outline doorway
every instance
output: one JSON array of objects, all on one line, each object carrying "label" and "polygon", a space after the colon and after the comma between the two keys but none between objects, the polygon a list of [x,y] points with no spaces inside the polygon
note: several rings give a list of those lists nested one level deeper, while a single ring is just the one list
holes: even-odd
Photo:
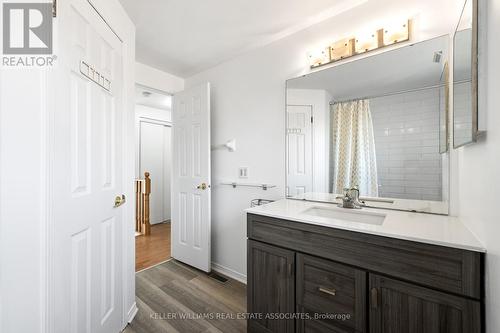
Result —
[{"label": "doorway", "polygon": [[143,221],[136,223],[136,272],[145,269],[170,259],[171,255],[171,229],[170,225],[171,219],[171,165],[172,161],[171,146],[172,125],[171,120],[172,96],[167,93],[143,86],[136,85],[136,127],[138,140],[136,147],[136,175],[137,179],[136,204],[138,208],[138,218]]},{"label": "doorway", "polygon": [[287,178],[287,184],[286,193],[287,197],[291,197],[303,194],[307,192],[313,192],[313,138],[312,105],[287,105],[287,119],[286,140],[287,158],[286,162]]}]

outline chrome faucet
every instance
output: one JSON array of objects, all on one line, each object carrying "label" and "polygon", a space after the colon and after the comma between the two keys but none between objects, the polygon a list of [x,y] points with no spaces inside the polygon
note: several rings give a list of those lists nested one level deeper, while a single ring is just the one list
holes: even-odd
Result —
[{"label": "chrome faucet", "polygon": [[362,205],[359,200],[359,194],[360,194],[358,185],[350,188],[344,188],[344,193],[342,198],[342,202],[338,205],[343,208],[354,209],[360,209]]}]

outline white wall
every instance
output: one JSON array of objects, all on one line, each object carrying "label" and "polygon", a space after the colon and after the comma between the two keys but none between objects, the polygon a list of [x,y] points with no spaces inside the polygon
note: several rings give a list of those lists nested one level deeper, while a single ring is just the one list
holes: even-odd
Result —
[{"label": "white wall", "polygon": [[[46,223],[44,193],[47,185],[44,180],[45,172],[41,167],[46,160],[46,142],[43,128],[47,118],[42,106],[46,101],[42,89],[44,78],[41,72],[18,69],[5,70],[1,68],[0,73],[0,208],[0,332],[41,332],[44,324],[44,313],[41,305],[44,300],[44,271],[42,256],[46,254],[43,236]],[[29,320],[25,317],[29,313]]]},{"label": "white wall", "polygon": [[184,79],[149,66],[138,62],[136,62],[136,83],[141,85],[159,90],[164,92],[173,94],[180,91],[184,90]]},{"label": "white wall", "polygon": [[[414,42],[449,33],[458,19],[462,1],[439,1],[423,0],[399,1],[381,0],[367,2],[353,10],[304,30],[272,44],[246,54],[186,79],[186,87],[205,81],[210,81],[212,85],[212,144],[222,143],[231,138],[237,138],[238,152],[217,151],[212,154],[213,197],[212,210],[212,232],[213,262],[246,276],[246,216],[242,210],[249,206],[250,199],[261,197],[279,198],[284,196],[285,171],[285,80],[309,72],[306,54],[312,47],[323,46],[330,42],[367,28],[376,28],[395,19],[414,17]],[[275,183],[279,188],[266,192],[260,190],[222,187],[217,185],[217,180],[235,178],[238,166],[250,166],[250,181]]]},{"label": "white wall", "polygon": [[138,120],[142,117],[166,122],[171,122],[171,110],[161,109],[147,106],[143,105],[136,105],[135,110],[136,119]]},{"label": "white wall", "polygon": [[458,179],[459,194],[458,203],[459,216],[479,238],[487,248],[486,261],[486,324],[488,333],[495,333],[500,332],[500,214],[498,208],[498,202],[500,190],[500,104],[500,75],[500,62],[498,56],[500,49],[498,38],[500,34],[500,0],[490,0],[488,4],[487,16],[488,46],[486,57],[487,64],[488,72],[485,89],[486,103],[487,130],[487,135],[479,143],[461,148],[456,151],[459,166]]},{"label": "white wall", "polygon": [[438,201],[442,201],[442,184],[443,172],[441,155],[439,153],[439,126],[440,104],[439,88],[375,98],[370,100],[370,107],[373,120],[375,143],[376,148],[379,189],[379,196],[395,198]]}]

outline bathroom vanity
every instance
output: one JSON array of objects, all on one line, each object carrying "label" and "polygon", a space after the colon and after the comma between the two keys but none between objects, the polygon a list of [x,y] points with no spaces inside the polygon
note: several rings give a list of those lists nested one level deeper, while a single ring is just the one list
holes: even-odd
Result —
[{"label": "bathroom vanity", "polygon": [[[478,132],[478,111],[481,100],[478,85],[478,1],[468,0],[465,4],[451,49],[448,35],[411,43],[376,54],[332,66],[286,81],[285,129],[286,147],[285,194],[288,199],[247,210],[248,262],[248,310],[251,314],[248,323],[249,332],[422,333],[484,333],[484,248],[458,218],[448,217],[452,163],[449,154],[450,105],[453,105],[454,147],[474,142]],[[341,198],[344,207],[361,209],[339,208],[336,203]],[[455,89],[450,97],[450,85]],[[456,56],[451,63],[450,54]]]},{"label": "bathroom vanity", "polygon": [[369,208],[353,210],[339,208],[333,204],[294,200],[283,200],[247,210],[248,260],[248,312],[252,314],[248,322],[248,332],[300,332],[369,332],[373,333],[450,332],[479,333],[483,331],[484,282],[483,278],[484,248],[460,221],[453,217]]}]

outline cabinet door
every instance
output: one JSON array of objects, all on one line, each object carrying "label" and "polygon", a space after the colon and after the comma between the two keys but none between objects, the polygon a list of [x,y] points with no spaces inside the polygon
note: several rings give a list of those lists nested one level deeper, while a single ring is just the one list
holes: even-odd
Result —
[{"label": "cabinet door", "polygon": [[480,302],[444,293],[377,275],[370,274],[370,313],[369,324],[371,333],[451,333],[481,333],[481,327]]},{"label": "cabinet door", "polygon": [[366,310],[366,280],[367,272],[331,261],[297,253],[297,276],[296,281],[297,303],[297,312],[307,314],[307,318],[297,320],[297,333],[323,332],[348,333],[363,333],[367,331]]},{"label": "cabinet door", "polygon": [[287,333],[294,332],[295,328],[293,315],[295,304],[295,252],[261,243],[250,240],[248,242],[248,270],[247,293],[248,311],[250,315],[248,322],[248,331],[251,332]]}]

